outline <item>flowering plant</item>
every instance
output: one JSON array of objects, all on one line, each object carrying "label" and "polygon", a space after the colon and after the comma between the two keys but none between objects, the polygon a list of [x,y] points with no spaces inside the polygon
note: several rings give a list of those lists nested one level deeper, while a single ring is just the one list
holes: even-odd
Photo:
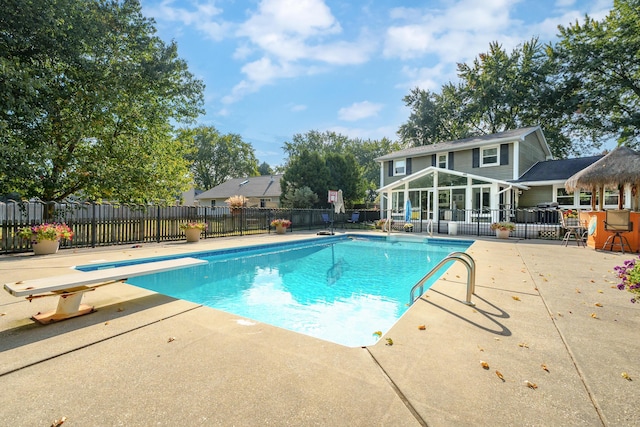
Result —
[{"label": "flowering plant", "polygon": [[29,227],[23,227],[17,231],[16,235],[21,238],[30,240],[33,244],[44,240],[50,240],[54,241],[59,240],[71,240],[74,234],[70,227],[64,223],[46,223]]},{"label": "flowering plant", "polygon": [[187,222],[189,223],[179,225],[181,230],[192,229],[197,229],[204,230],[207,228],[207,224],[203,222]]},{"label": "flowering plant", "polygon": [[[619,278],[623,280],[617,286],[619,290],[627,290],[632,293],[640,295],[640,263],[633,259],[624,261],[623,265],[614,267],[614,271]],[[640,297],[631,297],[631,302],[635,303]]]},{"label": "flowering plant", "polygon": [[292,223],[291,222],[290,220],[284,219],[280,218],[282,219],[276,219],[272,220],[271,225],[273,227],[278,227],[278,226],[286,228],[290,227]]},{"label": "flowering plant", "polygon": [[409,230],[413,229],[413,224],[409,223],[405,223],[403,226],[405,230]]},{"label": "flowering plant", "polygon": [[570,209],[562,213],[565,218],[578,218],[578,212],[579,211]]},{"label": "flowering plant", "polygon": [[495,222],[490,225],[491,230],[498,230],[507,231],[507,230],[511,231],[515,229],[515,224],[514,224],[510,222]]}]

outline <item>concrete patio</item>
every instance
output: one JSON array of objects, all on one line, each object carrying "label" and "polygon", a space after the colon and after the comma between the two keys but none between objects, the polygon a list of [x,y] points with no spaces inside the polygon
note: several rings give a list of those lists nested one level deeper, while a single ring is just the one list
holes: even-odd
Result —
[{"label": "concrete patio", "polygon": [[[638,254],[607,253],[547,240],[488,239],[477,240],[468,250],[477,263],[475,307],[464,305],[466,270],[460,263],[451,266],[445,274],[376,345],[365,348],[348,348],[124,284],[109,285],[87,293],[83,300],[97,307],[98,312],[46,326],[35,324],[31,315],[55,308],[56,298],[42,298],[29,302],[0,291],[0,384],[4,385],[0,424],[14,426],[47,426],[66,416],[65,426],[219,425],[224,426],[300,425],[353,426],[579,426],[640,426],[640,406],[632,399],[640,393],[640,304],[630,304],[631,294],[617,290],[613,267]],[[313,237],[298,232],[279,235],[209,239],[192,244],[174,243],[61,251],[55,255],[35,257],[31,254],[0,257],[2,283],[71,273],[69,267],[95,262],[140,258]],[[385,345],[385,338],[393,338],[393,346]]]}]

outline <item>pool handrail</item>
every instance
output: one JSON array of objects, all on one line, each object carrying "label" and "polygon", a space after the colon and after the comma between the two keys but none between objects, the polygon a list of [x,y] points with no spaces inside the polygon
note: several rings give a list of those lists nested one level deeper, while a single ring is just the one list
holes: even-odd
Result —
[{"label": "pool handrail", "polygon": [[450,261],[460,261],[467,267],[467,285],[466,300],[464,303],[471,306],[476,306],[471,300],[471,296],[475,293],[475,262],[471,256],[464,252],[452,252],[440,262],[419,281],[412,287],[410,294],[410,301],[409,305],[412,305],[416,301],[414,296],[416,288],[420,288],[419,297],[424,293],[424,283],[438,271],[443,266]]}]

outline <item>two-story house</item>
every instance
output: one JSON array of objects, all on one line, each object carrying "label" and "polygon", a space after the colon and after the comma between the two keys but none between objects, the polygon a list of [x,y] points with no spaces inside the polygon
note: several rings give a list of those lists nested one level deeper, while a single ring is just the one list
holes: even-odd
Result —
[{"label": "two-story house", "polygon": [[[430,145],[410,148],[391,153],[376,159],[380,164],[381,202],[384,217],[405,218],[408,200],[411,207],[411,219],[468,221],[505,219],[491,217],[491,213],[522,207],[535,207],[539,205],[557,205],[561,207],[575,207],[591,205],[591,194],[584,192],[568,195],[563,187],[567,178],[599,159],[601,155],[577,159],[554,160],[541,128],[536,126]],[[606,203],[613,204],[614,195]]]}]

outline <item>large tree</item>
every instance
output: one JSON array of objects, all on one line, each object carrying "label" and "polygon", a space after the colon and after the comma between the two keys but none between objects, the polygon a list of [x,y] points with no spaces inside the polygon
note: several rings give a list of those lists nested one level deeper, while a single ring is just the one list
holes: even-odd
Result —
[{"label": "large tree", "polygon": [[580,136],[590,138],[596,145],[602,137],[615,137],[620,144],[637,147],[640,142],[640,0],[614,0],[614,5],[608,16],[600,22],[586,16],[582,25],[578,22],[567,27],[559,26],[560,42],[548,49],[549,55],[558,63],[560,80],[568,108],[566,112],[574,125],[573,130]]},{"label": "large tree", "polygon": [[280,181],[283,197],[283,201],[290,197],[295,191],[304,187],[308,187],[318,198],[317,207],[327,206],[327,192],[330,182],[330,170],[326,165],[323,157],[317,152],[312,152],[304,149],[300,154],[290,159],[287,168]]},{"label": "large tree", "polygon": [[565,156],[572,148],[566,134],[566,124],[558,110],[554,108],[560,95],[555,91],[554,78],[554,63],[546,56],[544,47],[534,38],[507,53],[497,42],[491,43],[488,51],[479,55],[470,65],[462,63],[458,64],[458,73],[460,80],[457,84],[449,83],[443,85],[440,94],[415,88],[404,98],[405,104],[412,110],[409,120],[399,128],[398,135],[411,146],[434,144],[439,142],[460,139],[471,136],[501,132],[519,127],[542,125],[547,136],[553,153],[561,157]]},{"label": "large tree", "polygon": [[248,143],[244,142],[238,134],[220,134],[213,126],[201,126],[194,129],[182,130],[178,139],[187,145],[192,145],[195,149],[188,157],[191,163],[191,171],[195,184],[204,191],[221,184],[229,179],[247,176],[258,176],[258,163],[252,146]]},{"label": "large tree", "polygon": [[[353,185],[357,187],[345,193],[349,203],[353,204],[362,202],[367,194],[374,194],[374,190],[379,187],[380,165],[374,160],[378,157],[403,148],[400,144],[385,138],[381,140],[372,140],[352,139],[334,132],[310,131],[304,134],[295,134],[290,142],[285,142],[283,148],[289,157],[288,164],[304,151],[317,153],[326,160],[330,156],[336,154],[343,156],[353,156],[356,165],[351,167],[351,171],[359,170],[357,181],[341,184],[342,181],[331,183],[337,185],[345,187]],[[350,162],[348,157],[342,160]]]},{"label": "large tree", "polygon": [[0,193],[16,192],[23,197],[39,197],[45,200],[60,200],[70,195],[126,201],[149,201],[173,198],[188,182],[187,148],[173,137],[173,123],[189,122],[202,113],[203,84],[189,73],[186,63],[178,57],[176,43],[166,44],[155,35],[154,21],[143,17],[139,1],[76,0],[35,1],[5,0],[0,17],[0,66],[2,70],[0,106]]}]

